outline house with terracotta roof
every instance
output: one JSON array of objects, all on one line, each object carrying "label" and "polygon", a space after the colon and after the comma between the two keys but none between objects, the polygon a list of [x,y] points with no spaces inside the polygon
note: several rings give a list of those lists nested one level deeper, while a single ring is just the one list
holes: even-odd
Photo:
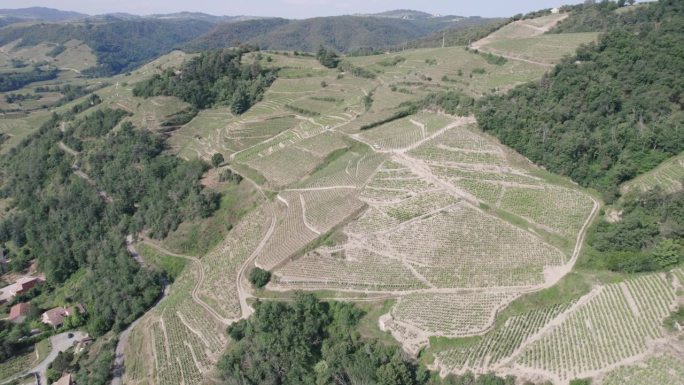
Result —
[{"label": "house with terracotta roof", "polygon": [[65,374],[57,381],[52,384],[54,385],[73,385],[74,383],[74,381],[72,376],[70,373],[66,373],[68,374]]},{"label": "house with terracotta roof", "polygon": [[51,326],[56,329],[62,326],[65,318],[70,316],[74,314],[78,311],[82,314],[86,311],[81,304],[77,305],[69,308],[62,307],[58,307],[48,310],[42,314],[41,321],[45,324]]},{"label": "house with terracotta roof", "polygon": [[8,320],[13,323],[22,323],[27,317],[30,311],[30,303],[20,303],[13,306],[10,310],[10,314]]},{"label": "house with terracotta roof", "polygon": [[27,292],[31,289],[44,282],[45,282],[44,276],[26,276],[19,279],[14,283],[5,287],[0,288],[0,303],[7,302],[13,298],[17,295],[23,294]]},{"label": "house with terracotta roof", "polygon": [[11,290],[11,292],[14,296],[23,294],[27,292],[43,281],[38,277],[22,277],[16,282],[14,287]]}]

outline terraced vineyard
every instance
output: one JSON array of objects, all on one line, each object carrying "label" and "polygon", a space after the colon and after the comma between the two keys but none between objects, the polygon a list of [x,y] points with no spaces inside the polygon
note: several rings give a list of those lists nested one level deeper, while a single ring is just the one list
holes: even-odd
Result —
[{"label": "terraced vineyard", "polygon": [[[540,35],[561,17],[556,15],[512,24],[479,44],[486,50],[506,50],[507,63],[491,65],[482,54],[459,48],[413,50],[379,56],[351,57],[343,59],[373,75],[366,78],[322,67],[314,58],[262,51],[260,65],[282,67],[277,80],[264,94],[263,99],[242,116],[235,116],[223,105],[201,111],[192,121],[171,133],[172,150],[181,157],[210,159],[217,151],[223,154],[230,168],[257,185],[264,197],[230,232],[222,244],[210,253],[193,259],[166,299],[134,329],[125,360],[134,363],[126,375],[131,384],[203,384],[226,343],[225,324],[250,314],[248,297],[286,297],[294,290],[342,293],[350,299],[393,298],[397,303],[379,319],[379,325],[413,354],[424,348],[436,357],[434,367],[444,374],[469,370],[550,379],[562,385],[575,376],[594,374],[599,366],[613,369],[650,353],[650,345],[664,336],[659,324],[675,301],[675,287],[662,275],[647,275],[631,281],[601,286],[582,298],[509,315],[504,321],[494,322],[501,310],[521,296],[554,285],[575,266],[587,228],[600,208],[596,199],[575,185],[545,172],[480,130],[474,118],[424,111],[383,124],[375,124],[402,110],[401,102],[415,101],[434,91],[457,90],[475,97],[539,78],[561,56],[596,35]],[[243,274],[255,265],[271,271],[272,279],[263,291],[252,291]],[[460,338],[433,351],[429,337]],[[396,61],[394,66],[380,64],[383,60]]]},{"label": "terraced vineyard", "polygon": [[527,367],[546,372],[553,378],[563,381],[571,378],[584,376],[620,363],[625,360],[646,353],[649,348],[649,342],[662,337],[663,333],[661,325],[663,319],[669,314],[675,299],[675,291],[670,282],[663,274],[653,274],[619,283],[604,286],[594,291],[583,304],[556,325],[540,335],[538,339],[527,346],[515,360],[516,365]]},{"label": "terraced vineyard", "polygon": [[622,186],[621,191],[624,194],[634,190],[647,191],[656,187],[666,192],[675,192],[684,189],[684,154],[680,154],[664,162],[654,169],[633,179]]},{"label": "terraced vineyard", "polygon": [[472,344],[443,351],[437,354],[438,366],[447,371],[458,372],[468,370],[479,372],[484,372],[495,368],[514,353],[527,339],[536,334],[539,330],[573,304],[569,303],[530,311],[521,315],[513,316],[507,320],[505,324],[478,340]]},{"label": "terraced vineyard", "polygon": [[679,385],[684,384],[684,362],[677,356],[670,354],[661,354],[648,359],[641,363],[627,366],[623,366],[611,372],[603,378],[602,385],[638,385],[650,383],[659,384],[668,384]]}]

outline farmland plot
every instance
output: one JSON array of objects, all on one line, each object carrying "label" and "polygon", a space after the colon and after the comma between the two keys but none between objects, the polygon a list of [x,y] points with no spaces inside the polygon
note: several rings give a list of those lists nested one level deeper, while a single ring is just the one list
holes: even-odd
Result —
[{"label": "farmland plot", "polygon": [[[428,294],[410,294],[400,299],[398,303],[392,310],[392,315],[395,319],[418,328],[432,335],[455,337],[474,335],[483,332],[493,323],[496,312],[512,300],[515,296],[511,294],[501,293],[486,294],[482,293],[444,294],[426,293]],[[424,311],[430,309],[429,313]]]},{"label": "farmland plot", "polygon": [[202,307],[193,302],[189,294],[199,274],[199,264],[192,264],[174,284],[174,291],[152,312],[145,316],[131,334],[131,342],[125,350],[126,363],[136,363],[125,374],[125,384],[147,384],[149,379],[158,384],[174,384],[194,385],[202,383],[205,373],[213,367],[227,342],[224,326]]},{"label": "farmland plot", "polygon": [[572,302],[529,311],[523,314],[510,317],[504,325],[485,335],[474,343],[445,350],[437,353],[437,366],[448,372],[462,372],[469,370],[479,373],[485,373],[495,368],[507,358],[530,337],[537,333],[545,325],[572,305]]},{"label": "farmland plot", "polygon": [[681,358],[671,354],[666,353],[652,357],[637,364],[622,366],[606,375],[601,382],[604,385],[640,385],[644,384],[661,385],[680,385],[684,384],[684,362]]},{"label": "farmland plot", "polygon": [[418,289],[427,287],[420,279],[415,276],[409,268],[396,260],[361,247],[353,248],[320,248],[290,262],[274,272],[277,286],[290,289],[303,288],[344,289],[352,288],[362,290],[385,291],[399,291],[411,289]]},{"label": "farmland plot", "polygon": [[210,305],[222,318],[235,319],[240,317],[241,312],[235,279],[239,269],[257,246],[267,229],[266,216],[263,210],[255,210],[246,216],[236,227],[231,230],[226,238],[219,246],[202,258],[202,265],[205,271],[205,277],[198,289],[199,298]]},{"label": "farmland plot", "polygon": [[623,282],[604,286],[594,291],[585,303],[560,323],[546,331],[541,337],[526,347],[515,361],[515,365],[545,372],[551,377],[563,381],[569,378],[585,376],[645,353],[649,350],[649,343],[663,336],[661,322],[669,314],[675,299],[675,291],[664,274],[651,274]]},{"label": "farmland plot", "polygon": [[640,175],[621,186],[621,191],[624,195],[630,191],[637,190],[644,192],[652,189],[658,187],[664,191],[670,193],[682,190],[684,187],[684,154],[679,155],[671,158],[662,163],[654,169],[646,173]]}]

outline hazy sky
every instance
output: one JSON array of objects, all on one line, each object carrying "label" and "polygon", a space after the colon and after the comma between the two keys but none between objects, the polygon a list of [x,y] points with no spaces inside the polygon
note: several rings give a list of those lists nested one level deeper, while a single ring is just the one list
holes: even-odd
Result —
[{"label": "hazy sky", "polygon": [[136,14],[168,13],[180,11],[193,11],[221,15],[279,16],[289,18],[301,18],[359,13],[370,13],[402,8],[419,10],[432,13],[468,16],[510,16],[514,14],[558,6],[564,4],[581,2],[581,0],[422,0],[189,0],[13,0],[0,0],[0,8],[16,8],[34,6],[41,6],[81,12],[89,14],[98,14],[116,12],[124,12]]}]

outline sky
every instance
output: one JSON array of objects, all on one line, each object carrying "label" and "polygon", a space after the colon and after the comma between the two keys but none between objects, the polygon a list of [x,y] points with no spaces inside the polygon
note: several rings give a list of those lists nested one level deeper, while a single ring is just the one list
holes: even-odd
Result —
[{"label": "sky", "polygon": [[565,4],[582,2],[578,0],[407,0],[191,0],[41,0],[0,0],[0,8],[19,8],[34,6],[40,6],[80,12],[93,15],[106,13],[123,12],[141,15],[157,13],[170,13],[182,11],[202,12],[217,15],[241,15],[297,18],[362,13],[372,13],[395,9],[413,9],[435,14],[467,16],[504,17],[536,10],[559,6]]}]

